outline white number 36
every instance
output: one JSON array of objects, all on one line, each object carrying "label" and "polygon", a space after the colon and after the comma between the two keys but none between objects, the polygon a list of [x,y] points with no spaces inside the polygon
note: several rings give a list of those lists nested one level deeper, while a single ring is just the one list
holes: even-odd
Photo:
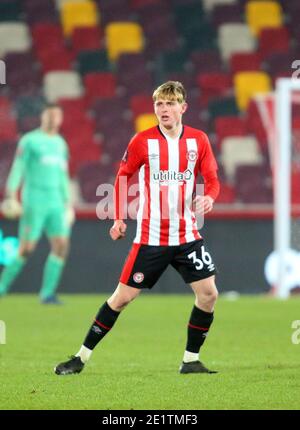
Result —
[{"label": "white number 36", "polygon": [[204,264],[209,265],[212,263],[212,259],[209,253],[206,251],[204,246],[201,246],[201,256],[202,257],[198,258],[197,257],[196,251],[194,251],[188,255],[188,258],[192,260],[195,265],[196,270],[202,270],[204,266]]}]

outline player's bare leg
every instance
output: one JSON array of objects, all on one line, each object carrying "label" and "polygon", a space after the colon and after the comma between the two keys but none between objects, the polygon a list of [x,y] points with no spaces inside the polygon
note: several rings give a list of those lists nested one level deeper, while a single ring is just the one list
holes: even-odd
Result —
[{"label": "player's bare leg", "polygon": [[182,365],[180,367],[180,373],[217,373],[209,370],[199,361],[199,351],[204,342],[210,327],[213,321],[214,306],[218,296],[218,292],[215,283],[215,277],[212,276],[208,278],[194,282],[190,284],[195,294],[195,303],[189,321],[187,335],[187,343]]},{"label": "player's bare leg", "polygon": [[122,283],[119,283],[116,289],[107,301],[103,304],[95,318],[94,321],[89,330],[83,344],[77,354],[68,361],[60,364],[55,369],[55,374],[62,375],[80,373],[92,354],[93,350],[96,346],[112,328],[120,314],[127,306],[131,302],[140,294],[141,290],[133,287],[128,286]]},{"label": "player's bare leg", "polygon": [[57,236],[49,238],[51,248],[50,253],[46,261],[44,269],[43,276],[42,285],[40,293],[41,302],[45,304],[60,304],[60,302],[55,295],[56,290],[58,286],[69,250],[69,237],[64,237]]},{"label": "player's bare leg", "polygon": [[9,289],[12,284],[24,267],[26,263],[28,258],[34,251],[36,247],[37,242],[33,241],[21,240],[19,247],[18,254],[13,260],[3,271],[1,275],[0,286],[0,296],[3,296],[8,293]]}]

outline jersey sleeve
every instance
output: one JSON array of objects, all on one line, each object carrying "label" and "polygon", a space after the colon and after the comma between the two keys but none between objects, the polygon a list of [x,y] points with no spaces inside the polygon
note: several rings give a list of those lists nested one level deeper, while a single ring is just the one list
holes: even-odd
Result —
[{"label": "jersey sleeve", "polygon": [[144,157],[143,146],[139,137],[139,134],[133,137],[128,146],[121,161],[114,185],[114,219],[124,219],[124,215],[125,203],[127,202],[128,182],[132,176],[144,163]]},{"label": "jersey sleeve", "polygon": [[220,190],[220,185],[217,174],[217,170],[218,168],[216,160],[214,156],[212,148],[207,135],[203,133],[201,141],[202,150],[201,155],[199,169],[201,175],[202,175],[204,182],[204,194],[211,196],[215,201],[219,194]]},{"label": "jersey sleeve", "polygon": [[27,136],[25,134],[20,140],[18,144],[15,156],[13,162],[6,184],[6,191],[9,195],[9,193],[15,193],[19,188],[24,177],[25,170],[30,156],[30,142]]}]

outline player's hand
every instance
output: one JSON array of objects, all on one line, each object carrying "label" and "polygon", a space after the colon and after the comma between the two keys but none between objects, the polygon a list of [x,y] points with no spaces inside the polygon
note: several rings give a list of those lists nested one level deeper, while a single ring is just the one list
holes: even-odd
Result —
[{"label": "player's hand", "polygon": [[205,196],[201,196],[197,195],[193,201],[193,205],[195,213],[200,214],[198,215],[203,215],[212,211],[213,207],[214,200],[209,195]]},{"label": "player's hand", "polygon": [[15,219],[20,217],[22,213],[22,207],[20,203],[17,199],[18,198],[10,197],[6,197],[3,201],[1,205],[1,209],[4,217],[8,219]]},{"label": "player's hand", "polygon": [[116,220],[110,230],[110,235],[112,239],[112,240],[116,240],[124,238],[126,233],[127,225],[121,220]]}]

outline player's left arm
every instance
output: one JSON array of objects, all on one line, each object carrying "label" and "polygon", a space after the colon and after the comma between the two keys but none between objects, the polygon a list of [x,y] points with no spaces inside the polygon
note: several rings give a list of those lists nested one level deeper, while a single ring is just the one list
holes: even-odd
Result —
[{"label": "player's left arm", "polygon": [[218,166],[215,158],[207,135],[204,132],[201,138],[201,148],[202,150],[200,154],[199,167],[200,174],[202,175],[204,182],[204,196],[197,196],[194,200],[195,209],[197,213],[201,214],[205,214],[209,212],[213,209],[213,205],[215,201],[219,194],[220,189],[220,185],[217,173]]}]

